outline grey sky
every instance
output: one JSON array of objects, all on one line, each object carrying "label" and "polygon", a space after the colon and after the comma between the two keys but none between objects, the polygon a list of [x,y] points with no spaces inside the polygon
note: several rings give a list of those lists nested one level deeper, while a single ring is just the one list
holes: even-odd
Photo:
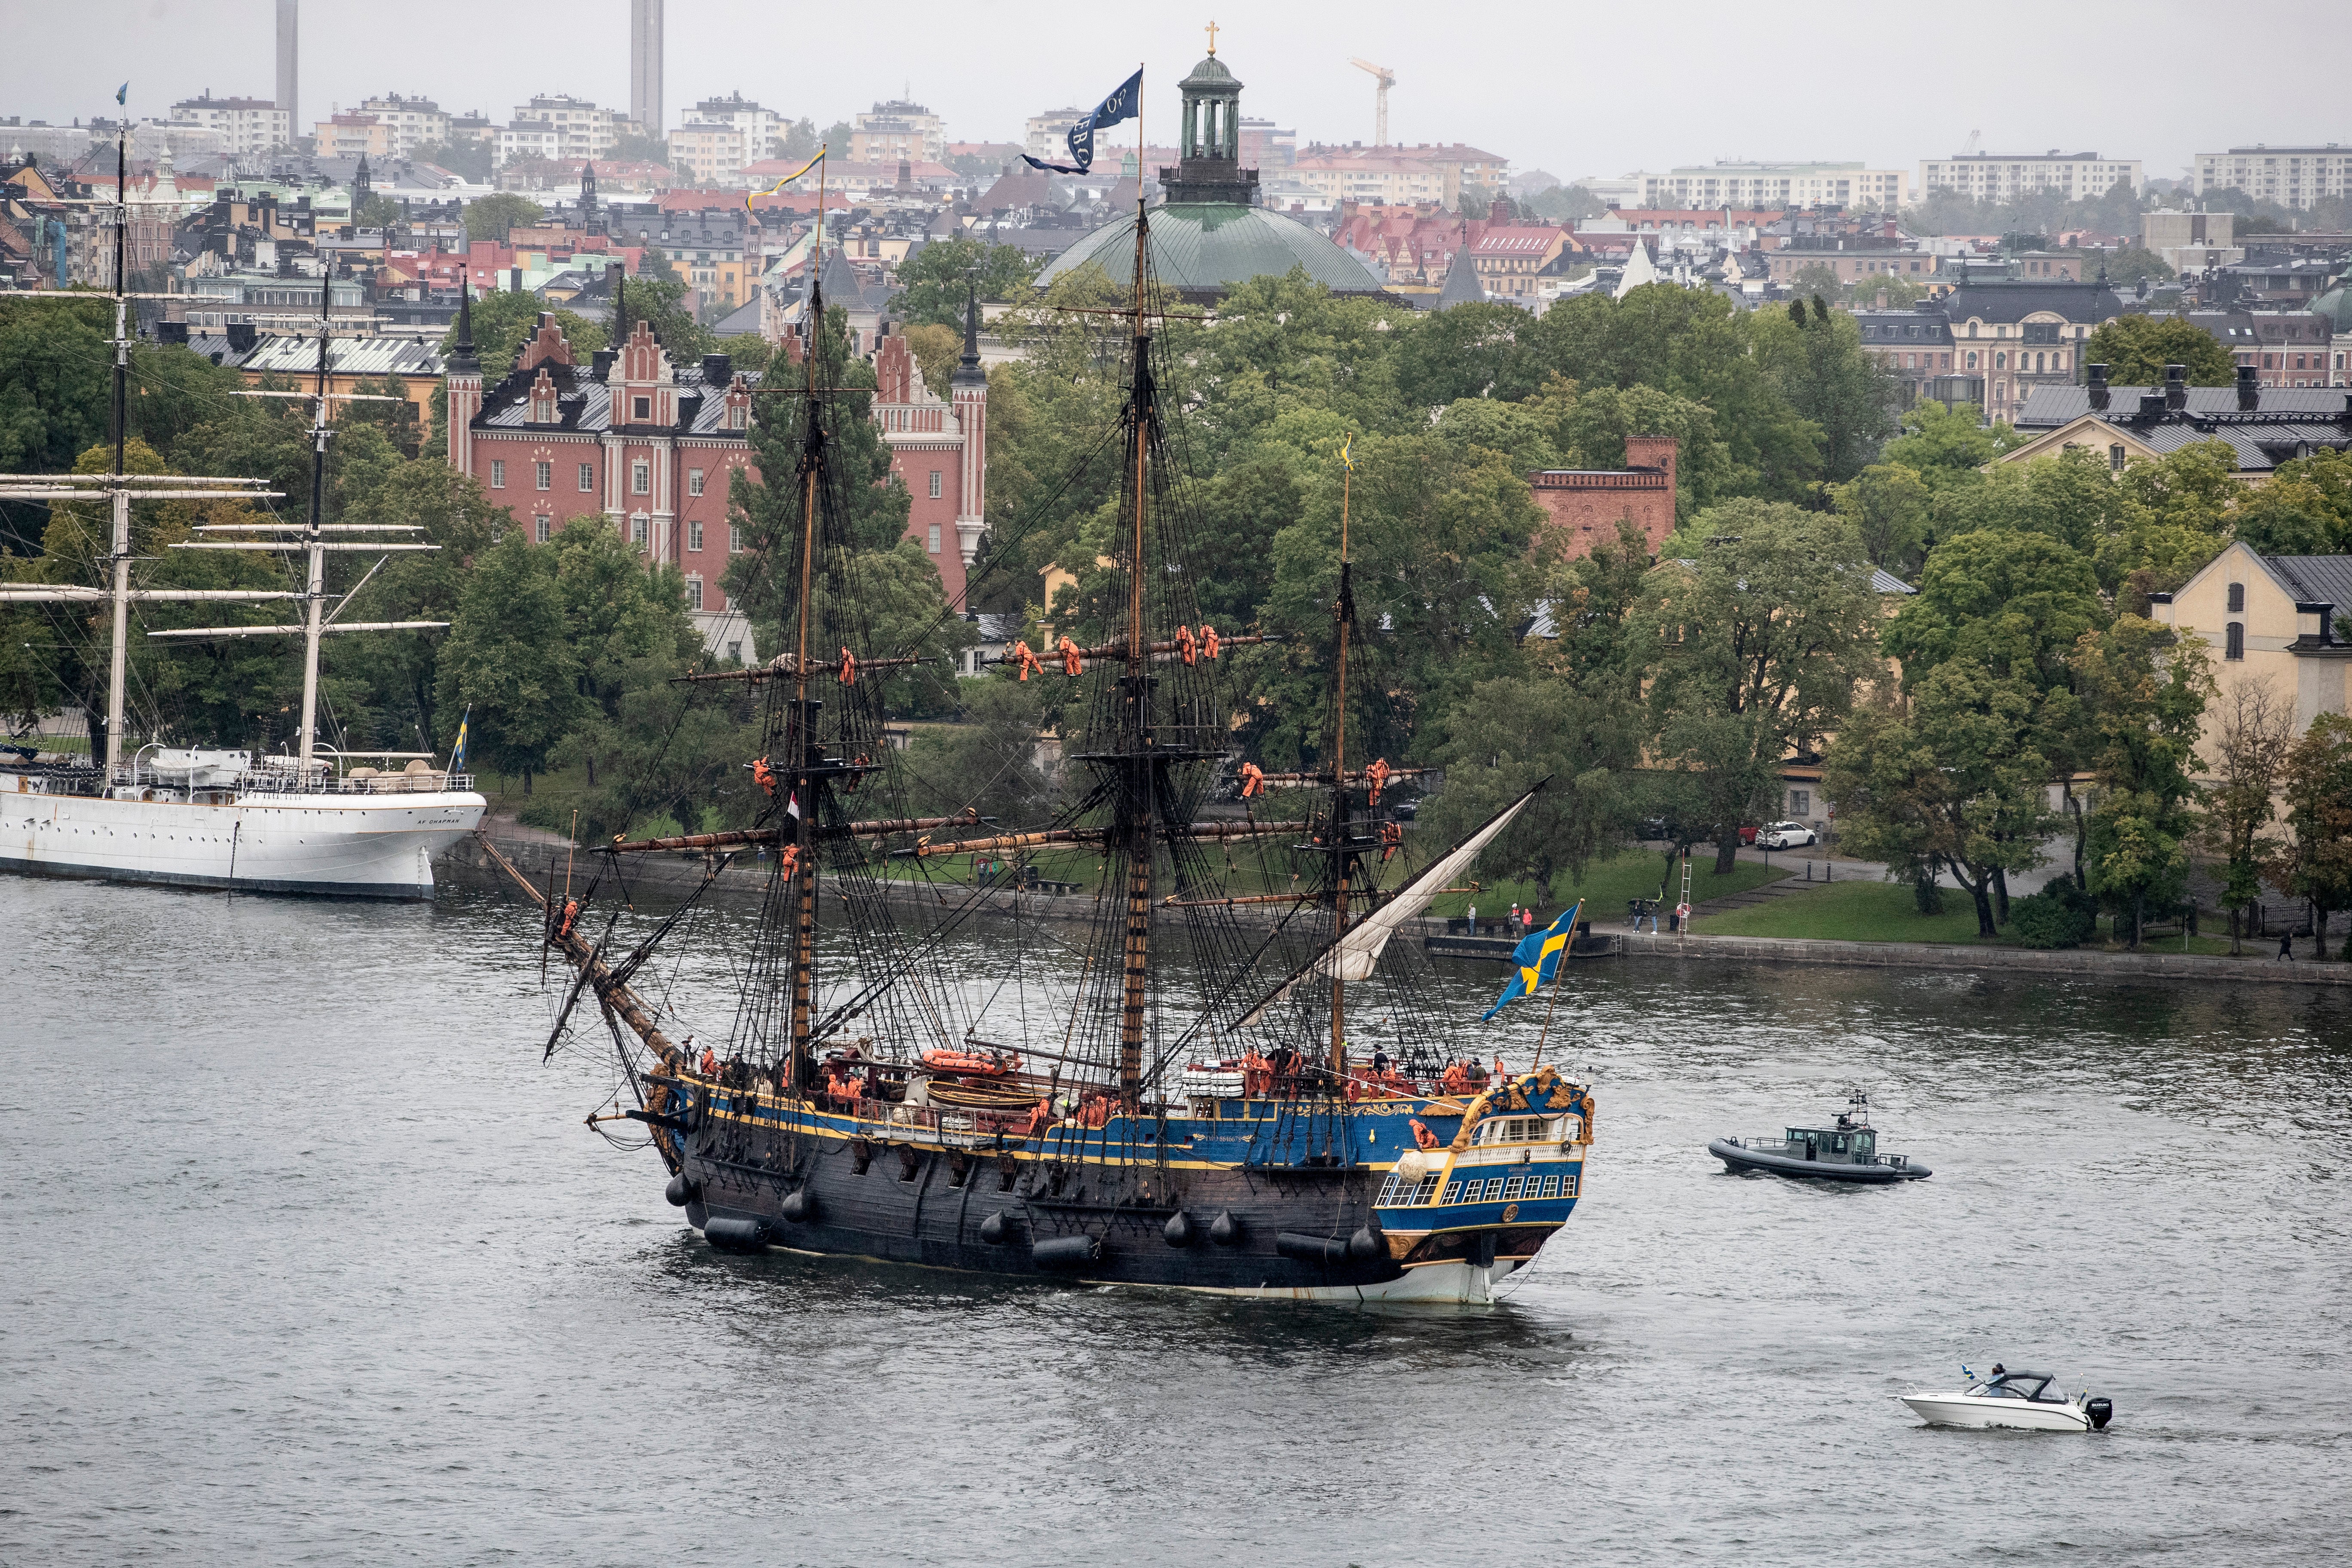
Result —
[{"label": "grey sky", "polygon": [[[1346,62],[1355,54],[1392,68],[1391,139],[1465,141],[1565,177],[1725,158],[1856,158],[1900,169],[1958,151],[1974,128],[1992,151],[2089,150],[2143,160],[2149,176],[2179,175],[2192,153],[2247,142],[2352,142],[2352,100],[2320,85],[2352,51],[2352,5],[2318,5],[2293,23],[2294,52],[2319,74],[2267,90],[2226,68],[2211,5],[2161,0],[2126,6],[1981,0],[1953,9],[1839,3],[1772,10],[1618,4],[1480,7],[1387,0],[1194,7],[1179,21],[1169,10],[905,0],[886,7],[669,0],[667,89],[671,111],[698,97],[734,90],[822,125],[905,90],[946,116],[954,140],[1016,140],[1029,113],[1099,97],[1143,61],[1153,140],[1173,140],[1174,83],[1204,51],[1203,24],[1218,19],[1220,54],[1246,85],[1244,109],[1326,141],[1371,140],[1373,82]],[[378,91],[404,91],[504,118],[531,92],[569,91],[626,108],[625,0],[576,0],[569,5],[460,0],[305,0],[301,113],[306,123]],[[131,78],[133,112],[153,115],[196,91],[268,97],[273,89],[272,0],[72,0],[18,10],[11,34],[23,46],[0,52],[0,113],[63,121],[111,111],[113,88]]]}]

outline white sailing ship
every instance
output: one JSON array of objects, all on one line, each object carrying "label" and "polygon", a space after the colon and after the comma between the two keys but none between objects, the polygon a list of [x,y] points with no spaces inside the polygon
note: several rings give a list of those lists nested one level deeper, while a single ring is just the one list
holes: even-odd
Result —
[{"label": "white sailing ship", "polygon": [[[403,538],[421,528],[321,522],[323,461],[329,436],[325,280],[321,286],[320,363],[315,405],[313,487],[308,522],[205,526],[174,548],[299,552],[308,563],[302,590],[194,590],[132,587],[131,507],[134,500],[262,499],[274,495],[259,480],[123,473],[129,343],[123,246],[128,149],[119,148],[114,351],[113,471],[101,475],[0,476],[0,498],[45,501],[108,500],[112,509],[109,586],[0,584],[0,604],[104,602],[111,605],[110,669],[102,757],[18,747],[0,755],[0,870],[251,890],[416,899],[432,894],[431,856],[475,829],[488,805],[468,776],[419,753],[346,753],[317,742],[320,640],[328,633],[421,629],[446,622],[341,622],[350,594],[330,607],[325,562],[334,552],[391,553],[439,548]],[[136,602],[287,600],[301,606],[299,623],[149,631],[151,637],[301,636],[305,674],[297,747],[285,756],[143,745],[125,758],[125,686],[131,605]],[[396,772],[365,765],[378,761],[404,764]]]}]

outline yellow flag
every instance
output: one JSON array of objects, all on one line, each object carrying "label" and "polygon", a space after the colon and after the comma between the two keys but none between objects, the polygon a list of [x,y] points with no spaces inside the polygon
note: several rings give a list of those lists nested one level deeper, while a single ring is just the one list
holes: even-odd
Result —
[{"label": "yellow flag", "polygon": [[747,212],[754,210],[752,205],[755,198],[760,195],[776,194],[816,166],[826,155],[826,148],[821,145],[817,153],[802,165],[778,181],[767,190],[748,192],[746,198]]}]

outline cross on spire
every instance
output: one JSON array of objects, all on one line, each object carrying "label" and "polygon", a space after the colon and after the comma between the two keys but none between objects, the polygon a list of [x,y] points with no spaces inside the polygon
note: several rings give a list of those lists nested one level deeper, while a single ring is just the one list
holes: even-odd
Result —
[{"label": "cross on spire", "polygon": [[1208,35],[1208,53],[1213,57],[1216,52],[1215,37],[1219,28],[1217,24],[1213,19],[1205,29]]}]

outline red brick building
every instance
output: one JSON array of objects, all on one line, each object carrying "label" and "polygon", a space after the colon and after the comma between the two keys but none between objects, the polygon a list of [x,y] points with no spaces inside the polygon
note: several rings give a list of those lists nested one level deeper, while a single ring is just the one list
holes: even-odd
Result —
[{"label": "red brick building", "polygon": [[1676,438],[1664,437],[1628,437],[1625,440],[1627,468],[1610,470],[1540,470],[1528,478],[1535,500],[1545,508],[1553,524],[1568,532],[1568,554],[1577,557],[1614,538],[1619,521],[1631,520],[1645,534],[1654,558],[1676,524]]},{"label": "red brick building", "polygon": [[[494,504],[511,508],[534,541],[545,542],[574,517],[602,513],[651,565],[675,564],[684,576],[689,609],[713,653],[748,660],[755,657],[750,621],[729,602],[719,580],[744,542],[728,512],[731,476],[739,468],[757,475],[750,437],[756,377],[733,370],[730,354],[713,353],[692,364],[676,364],[644,320],[635,321],[618,350],[601,350],[583,367],[551,314],[544,314],[505,378],[487,387],[471,338],[469,297],[461,306],[458,341],[446,360],[449,462],[479,480]],[[892,472],[911,492],[908,535],[925,544],[950,600],[960,595],[983,527],[986,378],[979,365],[975,331],[968,325],[965,355],[954,376],[952,402],[943,404],[922,385],[902,338],[886,337],[877,366],[885,380],[873,414],[892,450]]]}]

